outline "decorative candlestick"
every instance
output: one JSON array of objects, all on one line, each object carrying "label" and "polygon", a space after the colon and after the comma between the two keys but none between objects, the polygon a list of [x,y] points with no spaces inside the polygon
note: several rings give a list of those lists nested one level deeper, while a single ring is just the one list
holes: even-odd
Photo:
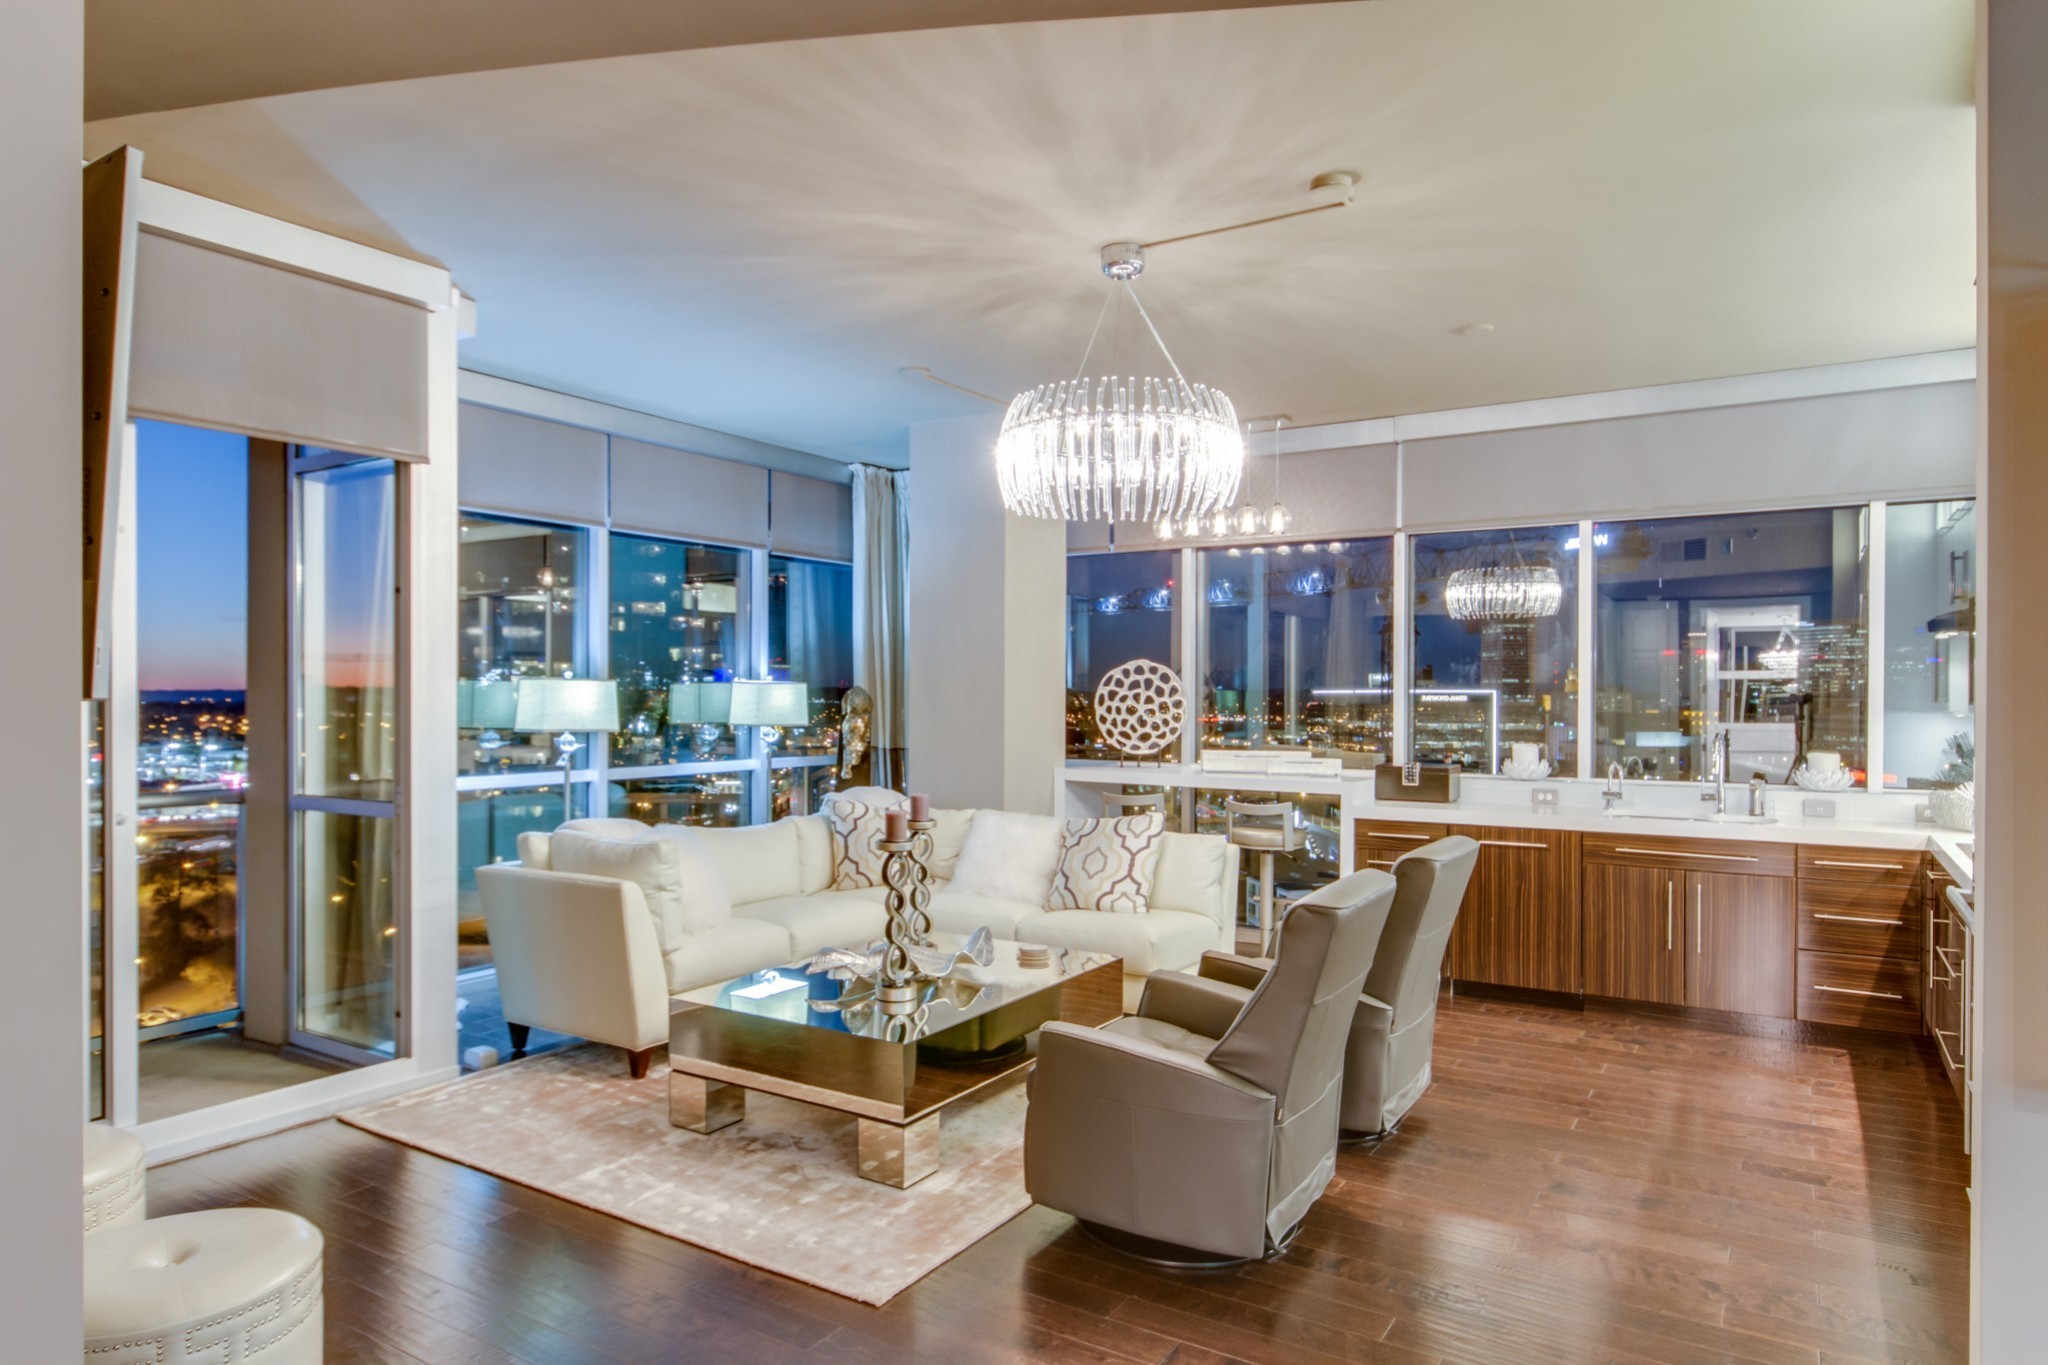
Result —
[{"label": "decorative candlestick", "polygon": [[[937,822],[933,820],[914,816],[908,822],[910,856],[914,872],[906,914],[911,941],[918,946],[929,948],[937,946],[931,936],[933,926],[929,908],[932,895],[930,864],[935,846],[933,831]],[[913,811],[917,799],[913,797]]]},{"label": "decorative candlestick", "polygon": [[886,824],[889,836],[877,842],[884,855],[883,878],[886,889],[885,945],[876,974],[875,1000],[886,1014],[906,1014],[915,1009],[919,974],[909,949],[919,945],[911,917],[911,907],[917,884],[917,863],[906,822],[900,811],[889,811]]}]

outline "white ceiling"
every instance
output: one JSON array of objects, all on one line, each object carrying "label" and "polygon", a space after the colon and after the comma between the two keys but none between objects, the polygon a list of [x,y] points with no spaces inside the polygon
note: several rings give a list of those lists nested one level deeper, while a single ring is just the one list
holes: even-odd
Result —
[{"label": "white ceiling", "polygon": [[[1970,346],[1975,317],[1971,0],[1376,0],[1366,3],[942,29],[642,55],[300,93],[91,123],[85,151],[135,142],[152,177],[448,265],[480,307],[465,366],[837,458],[902,463],[910,423],[986,409],[980,401],[898,372],[915,364],[992,395],[1072,374],[1106,288],[1094,258],[1106,240],[1148,240],[1309,205],[1308,179],[1332,167],[1364,175],[1353,207],[1154,251],[1140,288],[1185,373],[1228,390],[1243,416],[1283,412],[1302,425]],[[1117,368],[1158,367],[1127,314]]]}]

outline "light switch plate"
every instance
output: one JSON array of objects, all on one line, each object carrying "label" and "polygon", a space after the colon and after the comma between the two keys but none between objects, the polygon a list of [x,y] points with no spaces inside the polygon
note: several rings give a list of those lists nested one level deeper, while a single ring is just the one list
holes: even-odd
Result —
[{"label": "light switch plate", "polygon": [[1836,815],[1836,803],[1832,798],[1808,797],[1801,801],[1802,816],[1808,819],[1833,819]]},{"label": "light switch plate", "polygon": [[1560,805],[1560,789],[1555,786],[1546,786],[1540,785],[1533,788],[1531,794],[1532,808],[1538,811],[1555,811]]}]

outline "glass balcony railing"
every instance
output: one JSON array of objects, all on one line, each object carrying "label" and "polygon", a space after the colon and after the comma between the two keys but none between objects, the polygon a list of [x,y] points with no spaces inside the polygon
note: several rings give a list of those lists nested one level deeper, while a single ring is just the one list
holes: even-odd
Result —
[{"label": "glass balcony railing", "polygon": [[183,790],[140,793],[136,853],[138,868],[138,1024],[142,1041],[229,1022],[240,1010],[240,868],[242,863],[244,791],[231,789]]}]

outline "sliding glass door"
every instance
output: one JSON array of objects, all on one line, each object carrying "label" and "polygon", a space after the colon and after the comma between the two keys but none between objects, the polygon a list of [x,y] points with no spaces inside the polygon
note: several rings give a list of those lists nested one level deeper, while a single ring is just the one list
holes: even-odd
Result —
[{"label": "sliding glass door", "polygon": [[397,887],[399,714],[398,481],[395,463],[314,450],[295,454],[293,473],[293,778],[290,802],[294,849],[292,934],[295,985],[293,1043],[344,1060],[371,1062],[400,1055],[404,929]]}]

